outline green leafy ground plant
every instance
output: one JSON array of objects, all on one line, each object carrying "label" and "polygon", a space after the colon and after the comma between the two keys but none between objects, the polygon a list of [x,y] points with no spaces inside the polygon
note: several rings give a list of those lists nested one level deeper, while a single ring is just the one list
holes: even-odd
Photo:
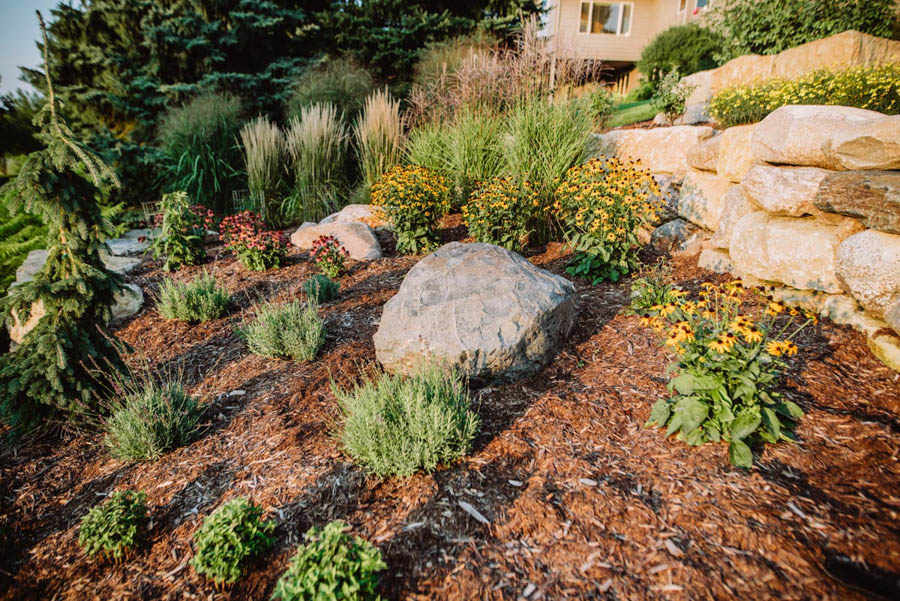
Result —
[{"label": "green leafy ground plant", "polygon": [[272,601],[377,601],[381,599],[376,593],[379,572],[387,568],[378,549],[363,539],[349,536],[347,526],[339,521],[333,521],[321,529],[313,527],[304,535],[305,543],[299,546],[286,571],[277,581],[272,596]]},{"label": "green leafy ground plant", "polygon": [[78,539],[79,544],[90,558],[98,554],[107,559],[112,559],[117,562],[126,558],[136,547],[142,534],[147,518],[146,493],[127,490],[122,490],[113,493],[107,500],[94,507],[82,518]]},{"label": "green leafy ground plant", "polygon": [[303,284],[303,289],[308,299],[320,304],[326,302],[336,299],[339,295],[340,291],[340,284],[321,274],[315,274],[306,280]]},{"label": "green leafy ground plant", "polygon": [[272,546],[275,540],[272,534],[275,528],[275,522],[262,519],[263,509],[251,503],[248,499],[239,497],[228,501],[207,517],[194,535],[195,556],[190,561],[196,572],[211,579],[218,585],[235,583],[240,579],[247,562]]},{"label": "green leafy ground plant", "polygon": [[665,344],[678,355],[667,371],[674,374],[668,385],[674,396],[656,402],[646,426],[666,427],[667,436],[676,435],[677,439],[691,446],[722,441],[729,443],[729,458],[733,465],[745,468],[752,467],[753,457],[751,447],[758,442],[774,443],[795,440],[791,432],[803,414],[799,406],[783,397],[776,388],[787,365],[783,358],[797,354],[798,348],[792,340],[806,325],[817,322],[813,314],[802,315],[795,309],[787,309],[782,303],[769,299],[760,308],[755,296],[745,291],[739,280],[721,286],[705,283],[698,299],[690,300],[686,298],[654,307],[643,315],[642,322],[665,336]]},{"label": "green leafy ground plant", "polygon": [[207,228],[213,225],[212,211],[192,204],[187,192],[180,191],[163,195],[161,206],[161,234],[153,239],[152,250],[155,257],[164,257],[163,268],[168,271],[176,270],[187,265],[195,265],[201,262],[205,257],[204,239]]},{"label": "green leafy ground plant", "polygon": [[244,340],[252,353],[271,358],[289,358],[293,360],[305,362],[313,360],[325,341],[326,331],[324,322],[318,314],[318,304],[311,299],[305,304],[295,301],[282,304],[278,303],[265,303],[258,307],[255,318],[243,327],[237,330],[238,335]]},{"label": "green leafy ground plant", "polygon": [[469,449],[479,424],[478,416],[470,410],[470,398],[463,378],[454,371],[448,371],[437,365],[428,364],[422,366],[411,376],[383,374],[376,380],[366,381],[350,392],[332,386],[344,416],[339,439],[348,454],[368,471],[381,477],[393,475],[407,477],[419,470],[432,471],[440,464],[452,462],[464,456]]},{"label": "green leafy ground plant", "polygon": [[168,278],[161,282],[158,294],[158,308],[161,315],[167,319],[176,319],[193,323],[199,323],[220,317],[224,312],[230,299],[230,295],[223,287],[219,286],[215,277],[206,271],[189,282],[180,283]]},{"label": "green leafy ground plant", "polygon": [[631,285],[631,301],[628,313],[643,315],[664,305],[676,302],[684,295],[683,291],[673,285],[672,267],[662,259],[651,267],[642,268],[640,272]]}]

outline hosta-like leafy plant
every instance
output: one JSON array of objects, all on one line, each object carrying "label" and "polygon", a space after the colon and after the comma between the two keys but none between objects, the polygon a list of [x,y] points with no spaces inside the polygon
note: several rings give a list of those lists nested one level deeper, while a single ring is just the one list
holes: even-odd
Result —
[{"label": "hosta-like leafy plant", "polygon": [[721,286],[706,283],[698,301],[684,299],[653,307],[643,315],[642,322],[665,336],[665,344],[679,356],[667,371],[675,373],[668,387],[675,393],[670,399],[661,399],[654,405],[647,426],[667,427],[667,433],[692,446],[710,442],[728,441],[730,462],[738,467],[751,467],[753,459],[751,449],[755,442],[776,443],[783,440],[793,440],[791,432],[803,413],[799,406],[783,397],[776,389],[786,365],[783,358],[798,353],[798,348],[792,340],[807,324],[817,322],[814,315],[806,313],[804,322],[798,324],[799,312],[771,299],[764,303],[764,312],[737,281]]},{"label": "hosta-like leafy plant", "polygon": [[146,493],[123,490],[114,493],[104,502],[94,507],[82,518],[78,540],[80,545],[88,556],[100,555],[118,561],[124,558],[135,548],[142,533],[147,516]]},{"label": "hosta-like leafy plant", "polygon": [[232,584],[240,578],[247,561],[270,547],[274,542],[273,532],[275,528],[275,521],[262,520],[263,510],[245,498],[236,498],[227,502],[206,518],[194,536],[195,555],[190,563],[198,573],[206,576],[218,584]]},{"label": "hosta-like leafy plant", "polygon": [[375,601],[381,598],[375,592],[378,580],[377,573],[388,567],[382,559],[380,551],[368,542],[358,537],[352,537],[346,533],[347,528],[342,522],[336,521],[328,524],[321,530],[312,527],[304,536],[306,543],[299,546],[286,571],[277,582],[272,597],[273,601]]}]

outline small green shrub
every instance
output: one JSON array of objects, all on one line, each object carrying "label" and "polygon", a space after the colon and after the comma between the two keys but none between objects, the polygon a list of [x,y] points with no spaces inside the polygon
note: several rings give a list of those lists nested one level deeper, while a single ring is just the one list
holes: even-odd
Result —
[{"label": "small green shrub", "polygon": [[665,75],[659,83],[655,94],[650,103],[655,110],[664,114],[669,125],[685,113],[686,102],[695,87],[682,82],[680,72],[676,69]]},{"label": "small green shrub", "polygon": [[595,128],[602,128],[607,126],[612,115],[615,111],[617,104],[616,98],[610,90],[604,87],[598,87],[588,95],[588,101]]},{"label": "small green shrub", "polygon": [[341,443],[348,454],[368,471],[382,477],[392,475],[406,477],[421,469],[431,472],[440,464],[451,462],[465,456],[477,431],[479,419],[470,409],[470,402],[465,382],[459,374],[436,365],[424,365],[411,376],[383,374],[376,381],[366,381],[350,392],[332,387],[344,415],[340,437]]},{"label": "small green shrub", "polygon": [[351,121],[357,116],[374,87],[373,79],[369,72],[349,59],[329,57],[314,67],[306,71],[297,82],[287,106],[288,117],[300,118],[303,110],[312,105],[319,104],[330,104],[336,107],[338,111]]},{"label": "small green shrub", "polygon": [[306,280],[303,284],[303,290],[309,300],[318,303],[323,303],[335,299],[339,296],[340,288],[340,284],[321,274],[315,274]]},{"label": "small green shrub", "polygon": [[324,322],[318,315],[318,304],[311,299],[305,305],[296,300],[285,304],[271,303],[262,304],[257,310],[255,318],[244,327],[237,330],[238,334],[247,344],[251,352],[258,355],[274,358],[286,357],[298,361],[312,361],[325,341],[326,332]]},{"label": "small green shrub", "polygon": [[143,532],[148,512],[145,493],[127,490],[115,491],[106,501],[95,506],[82,518],[78,538],[78,542],[88,556],[93,556],[99,553],[106,559],[112,559],[118,562],[128,556],[136,547]]},{"label": "small green shrub", "polygon": [[226,248],[232,251],[241,264],[252,271],[263,271],[281,266],[287,255],[287,239],[281,231],[273,230],[267,230],[265,223],[259,215],[250,211],[243,212],[225,217],[220,224],[220,234]]},{"label": "small green shrub", "polygon": [[375,590],[378,582],[377,573],[387,568],[378,549],[360,537],[352,537],[344,531],[348,529],[342,522],[334,521],[325,526],[323,530],[313,527],[304,536],[305,543],[299,546],[287,569],[277,582],[271,597],[273,601],[326,601],[330,600],[353,601],[376,601],[380,599]]},{"label": "small green shrub", "polygon": [[158,383],[147,378],[121,384],[122,396],[109,407],[109,416],[103,421],[104,444],[114,458],[124,461],[141,461],[157,459],[167,452],[188,443],[197,432],[201,412],[195,399],[186,394],[182,382],[176,378]]},{"label": "small green shrub", "polygon": [[709,107],[709,112],[718,124],[728,127],[745,124],[756,123],[778,108],[788,105],[838,105],[866,109],[892,115],[900,114],[900,62],[873,67],[855,67],[837,70],[821,69],[793,80],[773,79],[744,86],[737,86],[721,91],[712,98]]},{"label": "small green shrub", "polygon": [[407,254],[415,254],[431,250],[436,247],[439,241],[439,223],[449,209],[450,192],[445,179],[436,172],[417,166],[399,166],[390,170],[372,187],[371,196],[372,204],[379,207],[393,227],[397,238],[397,251]]},{"label": "small green shrub", "polygon": [[205,575],[217,584],[232,584],[240,578],[247,561],[255,557],[273,545],[275,540],[272,534],[275,528],[275,522],[262,520],[263,510],[245,498],[235,498],[225,503],[214,512],[204,519],[203,523],[194,535],[195,554],[190,563],[198,574]]},{"label": "small green shrub", "polygon": [[228,95],[205,94],[197,97],[186,105],[168,110],[163,118],[159,130],[159,142],[164,160],[162,164],[164,184],[169,190],[184,190],[200,204],[212,208],[221,214],[231,205],[233,191],[242,187],[243,175],[234,167],[241,164],[241,150],[237,141],[241,127],[241,103],[237,97]]},{"label": "small green shrub", "polygon": [[702,28],[696,22],[668,28],[660,33],[643,49],[640,60],[637,64],[638,69],[650,85],[652,90],[665,75],[676,69],[683,75],[689,75],[696,72],[716,68],[715,54],[722,50],[723,40],[719,34],[706,28]]},{"label": "small green shrub", "polygon": [[[519,183],[510,177],[499,177],[491,180],[475,192],[470,200],[463,208],[463,217],[470,234],[479,242],[494,244],[518,252],[527,247],[530,239],[537,226],[537,222],[548,211],[542,211],[540,200],[533,186],[527,182]],[[549,211],[548,204],[545,208]]]},{"label": "small green shrub", "polygon": [[159,236],[154,238],[152,244],[152,251],[155,257],[165,257],[163,268],[168,271],[177,270],[184,266],[197,264],[205,258],[204,238],[207,228],[214,226],[212,212],[198,205],[192,206],[190,197],[184,190],[163,195],[161,206],[161,231]]},{"label": "small green shrub", "polygon": [[176,319],[196,323],[203,322],[220,317],[224,312],[230,298],[229,292],[218,285],[215,276],[205,272],[187,283],[180,283],[168,278],[161,282],[158,295],[158,306],[160,314],[167,319]]}]

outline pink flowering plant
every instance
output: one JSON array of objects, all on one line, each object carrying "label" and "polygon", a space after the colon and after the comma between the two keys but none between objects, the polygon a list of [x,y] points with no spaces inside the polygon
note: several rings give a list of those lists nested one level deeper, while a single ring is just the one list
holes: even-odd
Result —
[{"label": "pink flowering plant", "polygon": [[224,218],[220,225],[220,236],[226,247],[231,250],[242,264],[249,269],[255,271],[262,271],[280,266],[287,255],[287,240],[282,232],[265,229],[265,225],[259,215],[250,211],[243,212]]},{"label": "pink flowering plant", "polygon": [[312,259],[323,274],[332,279],[337,278],[345,268],[345,263],[349,256],[348,252],[335,237],[330,235],[317,238],[313,243],[310,255]]}]

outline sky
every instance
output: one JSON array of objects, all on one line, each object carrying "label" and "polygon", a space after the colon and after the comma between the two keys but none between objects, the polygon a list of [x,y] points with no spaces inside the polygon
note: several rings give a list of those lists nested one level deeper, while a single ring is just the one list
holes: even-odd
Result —
[{"label": "sky", "polygon": [[50,16],[49,10],[59,4],[60,0],[0,0],[0,94],[5,94],[18,88],[31,90],[30,86],[19,80],[19,66],[36,67],[42,62],[35,41],[41,36],[35,11],[40,9],[46,21]]}]

